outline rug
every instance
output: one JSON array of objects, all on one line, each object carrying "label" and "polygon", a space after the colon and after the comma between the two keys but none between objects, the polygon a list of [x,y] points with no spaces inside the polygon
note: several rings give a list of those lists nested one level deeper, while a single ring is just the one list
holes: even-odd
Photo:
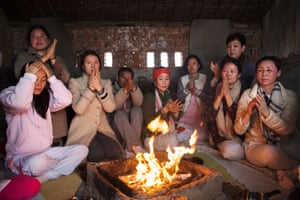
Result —
[{"label": "rug", "polygon": [[[271,169],[269,168],[263,167],[259,167],[251,163],[246,160],[239,160],[235,162],[238,162],[245,165],[250,167],[264,174],[269,177],[275,181],[277,181],[277,179],[276,170]],[[197,146],[197,150],[198,152],[201,151],[207,152],[216,155],[221,156],[220,152],[217,150],[205,144],[198,144]]]}]

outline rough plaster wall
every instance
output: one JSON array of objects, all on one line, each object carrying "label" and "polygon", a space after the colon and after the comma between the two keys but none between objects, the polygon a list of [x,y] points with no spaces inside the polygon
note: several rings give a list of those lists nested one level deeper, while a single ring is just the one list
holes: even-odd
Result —
[{"label": "rough plaster wall", "polygon": [[262,40],[263,48],[263,55],[274,55],[280,58],[287,57],[291,54],[300,54],[300,4],[299,0],[295,0],[285,1],[281,0],[276,2],[273,6],[271,10],[265,15],[263,22],[263,36]]},{"label": "rough plaster wall", "polygon": [[[299,14],[300,7],[300,2],[297,0],[283,1],[285,0],[278,0],[264,18],[263,23],[263,36],[262,34],[263,55],[272,55],[276,56],[280,58],[283,64],[282,69],[282,74],[280,80],[284,85],[287,88],[291,89],[297,93],[298,99],[298,117],[299,116],[300,112],[300,90],[299,86],[300,68],[300,12]],[[300,131],[300,117],[298,118],[297,127]]]},{"label": "rough plaster wall", "polygon": [[209,66],[210,60],[218,61],[222,59],[226,55],[226,51],[225,40],[229,32],[229,20],[194,20],[191,26],[189,46],[190,46],[190,54],[196,54],[201,59],[204,65],[203,72],[207,74],[210,72]]}]

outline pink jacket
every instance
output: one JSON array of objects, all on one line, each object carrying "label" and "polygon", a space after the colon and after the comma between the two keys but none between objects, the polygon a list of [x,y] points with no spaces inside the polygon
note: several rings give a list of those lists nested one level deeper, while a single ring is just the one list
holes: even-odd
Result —
[{"label": "pink jacket", "polygon": [[33,93],[34,85],[36,78],[35,74],[26,73],[20,79],[16,86],[12,86],[2,90],[0,94],[0,100],[5,111],[7,124],[7,145],[6,143],[7,159],[16,156],[21,157],[38,153],[43,151],[51,146],[53,137],[52,132],[52,124],[50,112],[57,111],[62,109],[71,104],[72,98],[70,91],[66,88],[62,82],[58,80],[55,76],[51,76],[48,80],[52,92],[50,92],[50,103],[49,108],[46,114],[46,119],[40,117],[32,107]]}]

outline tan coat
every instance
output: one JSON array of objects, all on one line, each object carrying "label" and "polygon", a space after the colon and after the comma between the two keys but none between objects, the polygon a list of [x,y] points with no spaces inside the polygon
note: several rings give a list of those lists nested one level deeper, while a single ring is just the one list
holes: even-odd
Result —
[{"label": "tan coat", "polygon": [[297,97],[295,93],[291,90],[285,88],[280,83],[281,91],[282,103],[283,108],[280,115],[275,113],[270,109],[270,115],[266,118],[262,117],[260,118],[256,115],[252,113],[251,122],[245,125],[242,123],[241,119],[244,114],[247,110],[248,103],[255,97],[257,93],[257,89],[258,85],[256,83],[253,87],[245,91],[244,92],[239,100],[234,127],[237,134],[241,135],[246,134],[245,142],[248,144],[252,141],[264,143],[268,142],[263,135],[263,131],[261,127],[261,123],[264,123],[277,134],[281,136],[281,139],[288,139],[283,136],[292,136],[291,134],[295,133],[296,124],[297,116]]},{"label": "tan coat", "polygon": [[110,79],[101,79],[101,83],[108,93],[108,96],[102,99],[87,88],[88,82],[88,77],[85,73],[81,77],[74,79],[70,79],[69,84],[69,88],[71,92],[73,97],[72,102],[72,107],[75,113],[76,114],[71,123],[68,135],[67,145],[76,144],[83,144],[88,146],[91,141],[97,132],[98,131],[111,138],[115,140],[120,146],[122,150],[122,148],[114,132],[110,126],[108,121],[106,112],[113,112],[116,107],[113,94],[112,93],[112,85]]}]

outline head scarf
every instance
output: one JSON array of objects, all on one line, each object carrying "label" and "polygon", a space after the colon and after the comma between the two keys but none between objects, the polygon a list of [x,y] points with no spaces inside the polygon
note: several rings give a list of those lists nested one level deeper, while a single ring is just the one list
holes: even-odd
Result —
[{"label": "head scarf", "polygon": [[154,69],[152,76],[153,80],[155,81],[160,74],[165,73],[167,73],[170,77],[171,75],[171,73],[169,69],[167,68],[161,68],[163,67]]}]

